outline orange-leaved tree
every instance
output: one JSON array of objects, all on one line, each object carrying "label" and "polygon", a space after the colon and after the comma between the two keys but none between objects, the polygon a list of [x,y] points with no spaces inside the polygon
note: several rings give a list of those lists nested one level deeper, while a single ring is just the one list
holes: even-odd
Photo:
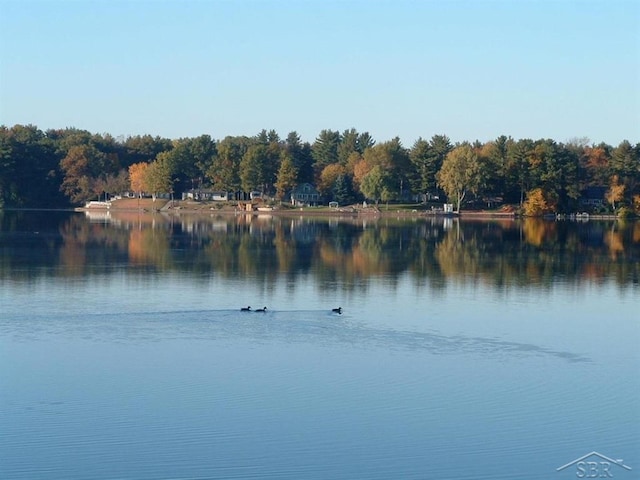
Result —
[{"label": "orange-leaved tree", "polygon": [[333,164],[325,166],[320,175],[319,189],[324,196],[329,195],[338,177],[345,174],[346,172],[345,168],[339,164]]},{"label": "orange-leaved tree", "polygon": [[147,190],[145,177],[147,168],[148,168],[149,164],[145,162],[139,162],[141,163],[132,164],[129,168],[129,174],[131,189],[132,191],[137,193],[139,198],[142,196],[142,192]]},{"label": "orange-leaved tree", "polygon": [[523,205],[524,213],[527,216],[540,216],[555,211],[557,207],[557,200],[553,195],[546,192],[540,188],[536,188],[527,193],[527,198]]}]

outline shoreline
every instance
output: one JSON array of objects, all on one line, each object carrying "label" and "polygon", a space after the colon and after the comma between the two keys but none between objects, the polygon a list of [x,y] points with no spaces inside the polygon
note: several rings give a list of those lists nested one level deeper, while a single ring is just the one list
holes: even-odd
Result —
[{"label": "shoreline", "polygon": [[400,209],[384,205],[362,207],[353,205],[334,209],[326,207],[301,207],[295,208],[285,207],[261,210],[255,203],[250,211],[228,203],[184,201],[178,200],[158,200],[154,202],[150,199],[118,199],[109,204],[91,207],[79,207],[74,209],[75,211],[92,212],[122,212],[161,213],[173,215],[187,214],[192,215],[245,215],[266,216],[270,215],[285,216],[311,216],[356,217],[360,216],[373,217],[403,217],[418,218],[422,217],[453,218],[467,217],[488,218],[512,219],[519,218],[514,212],[486,211],[463,211],[459,213],[446,213],[440,210],[420,209]]},{"label": "shoreline", "polygon": [[[420,209],[399,209],[384,205],[363,207],[355,205],[334,209],[326,207],[303,207],[295,208],[285,207],[260,210],[257,204],[253,204],[251,210],[246,210],[236,204],[213,202],[196,202],[189,200],[154,200],[146,199],[119,199],[104,205],[92,207],[79,207],[74,211],[94,212],[143,213],[147,214],[162,213],[166,215],[208,215],[235,216],[240,215],[263,216],[294,216],[361,217],[375,218],[384,217],[429,218],[463,218],[467,220],[486,220],[490,219],[511,220],[526,218],[511,211],[463,210],[458,213],[446,213],[440,210]],[[572,218],[568,214],[554,220],[574,220],[578,221],[599,220],[617,220],[616,215],[596,214],[591,214],[586,218]]]}]

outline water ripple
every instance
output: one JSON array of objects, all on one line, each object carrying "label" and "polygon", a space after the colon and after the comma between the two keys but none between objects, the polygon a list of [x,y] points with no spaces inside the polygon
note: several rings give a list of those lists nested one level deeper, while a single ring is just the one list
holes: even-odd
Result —
[{"label": "water ripple", "polygon": [[25,316],[0,323],[0,335],[9,335],[20,341],[31,341],[53,335],[81,338],[88,341],[131,342],[154,342],[179,339],[200,340],[220,340],[246,339],[255,342],[268,342],[281,341],[289,343],[309,342],[318,345],[348,345],[357,348],[381,348],[389,350],[423,351],[436,355],[458,355],[469,354],[505,358],[538,356],[554,358],[572,363],[585,363],[592,362],[591,358],[582,354],[529,343],[512,341],[494,337],[467,336],[460,334],[448,335],[435,331],[407,331],[388,328],[377,328],[361,323],[346,315],[338,316],[322,311],[269,311],[265,313],[253,313],[225,310],[178,310],[129,314],[102,314],[59,316]]}]

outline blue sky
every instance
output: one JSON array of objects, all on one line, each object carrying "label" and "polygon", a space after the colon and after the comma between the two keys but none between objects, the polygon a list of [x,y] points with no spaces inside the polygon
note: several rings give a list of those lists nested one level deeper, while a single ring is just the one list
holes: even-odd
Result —
[{"label": "blue sky", "polygon": [[413,0],[278,0],[228,1],[152,0],[64,1],[0,0],[0,125],[33,124],[42,129],[72,127],[119,136],[147,134],[176,138],[208,134],[217,140],[229,135],[254,135],[262,129],[274,129],[283,137],[293,130],[312,143],[322,129],[368,131],[378,143],[398,136],[408,148],[416,139],[444,133],[454,141],[491,140],[502,134],[517,138],[549,138],[564,142],[580,137],[616,145],[624,139],[640,143],[640,1],[601,0],[585,1],[478,0],[474,1]]}]

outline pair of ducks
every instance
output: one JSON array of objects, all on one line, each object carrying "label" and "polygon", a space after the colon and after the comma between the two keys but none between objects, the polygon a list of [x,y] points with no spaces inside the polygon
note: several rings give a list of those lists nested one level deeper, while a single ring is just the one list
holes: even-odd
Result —
[{"label": "pair of ducks", "polygon": [[[334,308],[332,309],[332,313],[342,314],[342,309],[343,308],[339,307],[338,308]],[[246,306],[248,307],[243,307],[242,306],[241,311],[245,311],[247,312],[252,311],[250,306]],[[254,312],[266,312],[267,308],[266,306],[260,309],[254,310]]]},{"label": "pair of ducks", "polygon": [[[266,312],[267,308],[266,306],[264,307],[256,310],[252,310],[255,312]],[[250,305],[246,307],[242,307],[241,310],[242,311],[252,311]]]}]

